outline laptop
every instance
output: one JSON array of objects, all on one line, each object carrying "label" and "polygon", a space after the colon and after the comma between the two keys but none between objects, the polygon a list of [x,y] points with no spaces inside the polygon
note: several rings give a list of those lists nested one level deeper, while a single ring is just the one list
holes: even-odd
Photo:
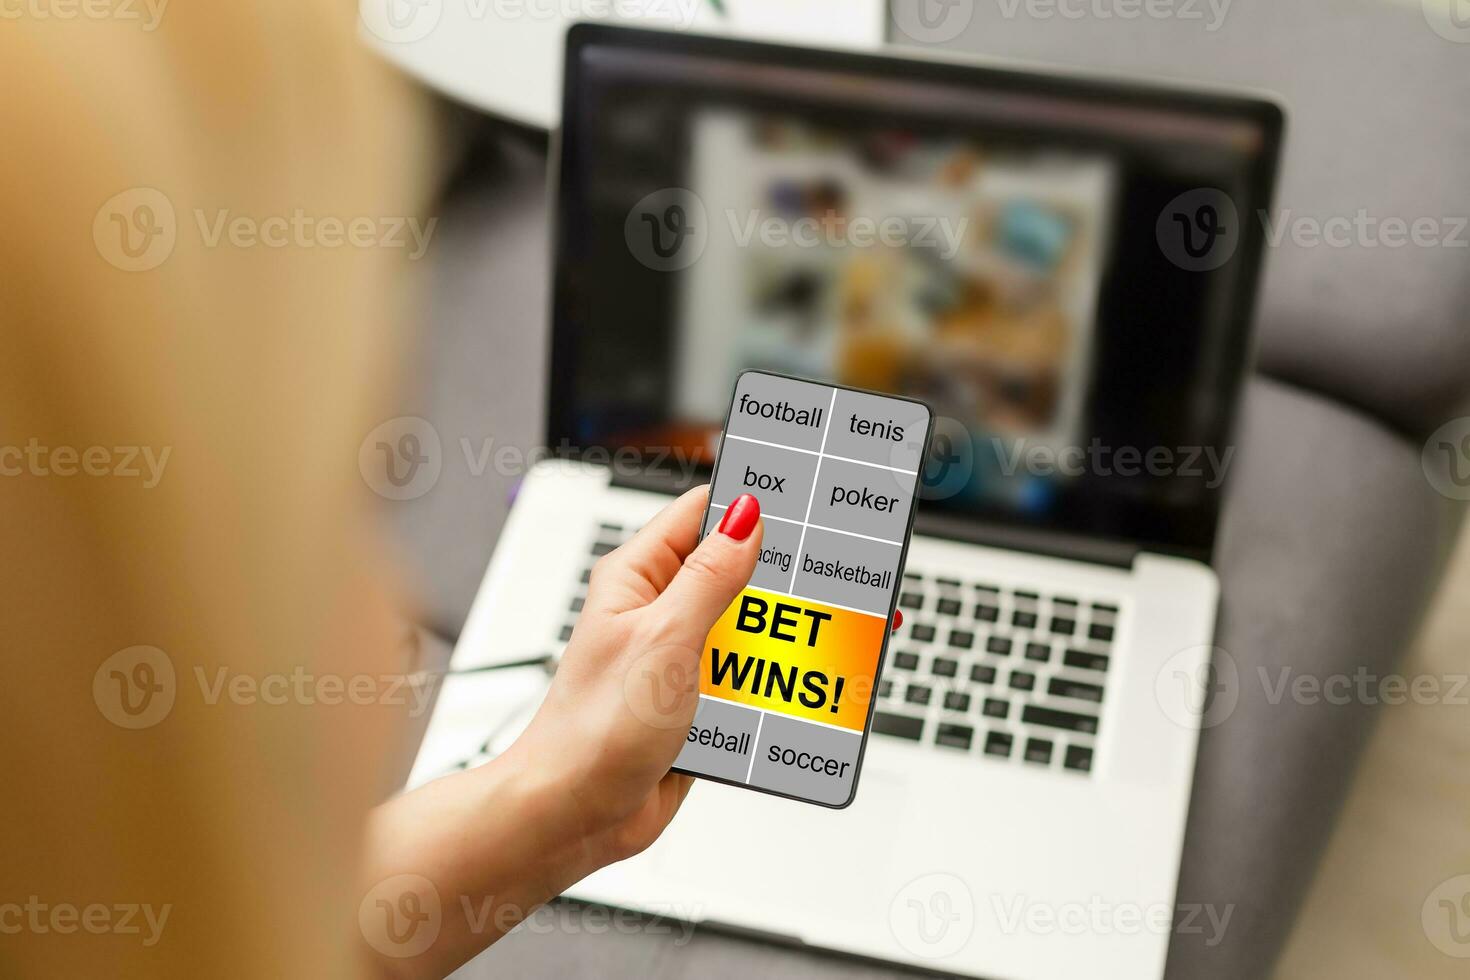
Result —
[{"label": "laptop", "polygon": [[[626,539],[682,488],[707,478],[734,378],[751,367],[922,398],[938,415],[900,595],[904,621],[888,650],[856,803],[836,812],[703,781],[652,849],[579,882],[570,896],[788,942],[956,975],[1033,980],[1160,977],[1164,970],[1219,589],[1210,562],[1244,371],[1263,240],[1255,212],[1268,207],[1282,128],[1281,111],[1262,99],[1042,72],[581,25],[569,32],[559,151],[547,444],[558,451],[525,478],[453,657],[458,672],[561,649],[574,631],[592,563]],[[412,781],[491,758],[530,716],[547,678],[525,670],[457,675],[443,688]]]}]

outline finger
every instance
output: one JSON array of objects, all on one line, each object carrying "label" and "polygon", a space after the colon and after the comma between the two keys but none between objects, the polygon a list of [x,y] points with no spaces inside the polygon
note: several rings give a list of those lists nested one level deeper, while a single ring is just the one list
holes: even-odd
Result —
[{"label": "finger", "polygon": [[717,530],[706,537],[684,561],[664,591],[651,606],[669,628],[667,635],[675,643],[702,650],[704,638],[719,617],[751,579],[758,559],[763,532],[759,503],[753,495],[745,494],[735,500],[727,510]]},{"label": "finger", "polygon": [[599,567],[613,571],[622,576],[630,576],[647,591],[646,601],[650,601],[667,587],[684,560],[695,548],[699,539],[700,525],[708,499],[709,486],[700,486],[687,492],[666,506],[624,544],[610,553],[599,563]]}]

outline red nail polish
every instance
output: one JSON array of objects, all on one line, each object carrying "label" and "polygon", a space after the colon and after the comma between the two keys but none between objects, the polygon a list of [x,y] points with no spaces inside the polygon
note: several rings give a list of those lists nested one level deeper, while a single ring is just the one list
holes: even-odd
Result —
[{"label": "red nail polish", "polygon": [[760,516],[760,507],[756,498],[750,494],[741,494],[727,509],[718,527],[719,531],[738,541],[743,541],[749,536]]},{"label": "red nail polish", "polygon": [[904,617],[901,609],[895,609],[891,630],[895,632],[903,625]]}]

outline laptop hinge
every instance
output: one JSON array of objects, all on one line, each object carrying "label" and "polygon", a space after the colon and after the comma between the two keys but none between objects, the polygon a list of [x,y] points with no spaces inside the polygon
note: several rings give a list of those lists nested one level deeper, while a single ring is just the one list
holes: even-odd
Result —
[{"label": "laptop hinge", "polygon": [[[1063,533],[1044,529],[1012,526],[951,515],[923,511],[922,506],[914,525],[914,533],[945,539],[1128,569],[1143,549],[1138,543]],[[611,478],[611,485],[620,488],[677,495],[709,477],[706,473],[697,473],[681,478],[666,474],[647,474],[632,470],[615,470]]]},{"label": "laptop hinge", "polygon": [[1121,568],[1131,568],[1137,556],[1145,549],[1139,543],[1078,535],[1038,528],[1014,526],[945,514],[926,513],[922,509],[915,519],[914,533],[943,539]]}]

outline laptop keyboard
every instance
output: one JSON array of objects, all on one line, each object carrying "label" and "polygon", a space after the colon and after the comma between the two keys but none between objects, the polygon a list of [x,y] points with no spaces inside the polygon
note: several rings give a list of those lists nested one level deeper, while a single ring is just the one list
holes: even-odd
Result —
[{"label": "laptop keyboard", "polygon": [[[1101,713],[1116,636],[1124,610],[1115,598],[1057,593],[995,581],[931,576],[911,567],[905,570],[898,602],[906,620],[890,641],[887,661],[879,681],[872,730],[877,735],[906,740],[938,751],[972,756],[985,761],[1051,769],[1079,776],[1093,772]],[[561,646],[569,640],[585,599],[592,563],[624,542],[633,532],[618,523],[600,523],[556,638]]]}]

